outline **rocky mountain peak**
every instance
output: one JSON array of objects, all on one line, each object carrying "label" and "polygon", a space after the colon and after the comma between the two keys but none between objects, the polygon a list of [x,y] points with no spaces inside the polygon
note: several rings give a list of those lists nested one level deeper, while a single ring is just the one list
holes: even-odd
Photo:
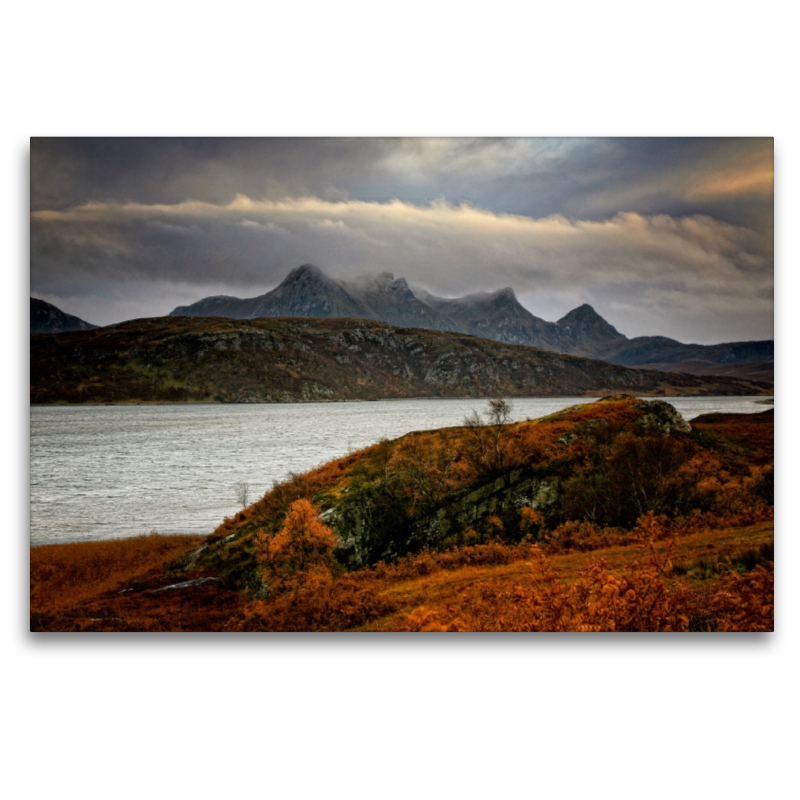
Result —
[{"label": "rocky mountain peak", "polygon": [[331,279],[321,270],[312,264],[305,264],[291,270],[279,286],[284,286],[297,283],[307,284],[316,282],[324,284],[331,283]]},{"label": "rocky mountain peak", "polygon": [[504,301],[511,301],[518,302],[514,291],[511,287],[505,287],[493,293],[493,295],[496,299]]},{"label": "rocky mountain peak", "polygon": [[555,323],[565,331],[584,332],[594,329],[607,337],[616,338],[626,338],[593,309],[590,304],[583,304],[569,312]]},{"label": "rocky mountain peak", "polygon": [[382,272],[374,278],[374,285],[381,291],[387,293],[391,293],[399,291],[410,291],[405,278],[399,278],[395,279],[394,274],[390,272]]},{"label": "rocky mountain peak", "polygon": [[591,305],[585,303],[568,312],[565,316],[558,320],[557,324],[572,324],[598,321],[599,320],[604,321]]},{"label": "rocky mountain peak", "polygon": [[321,270],[312,264],[305,264],[292,270],[276,288],[256,300],[255,304],[248,311],[247,317],[304,316],[302,317],[347,317],[372,318],[370,312],[346,290],[342,282],[332,279]]},{"label": "rocky mountain peak", "polygon": [[620,333],[588,304],[583,304],[569,312],[555,323],[561,346],[564,352],[568,352],[579,355],[593,355],[613,343],[627,341],[627,337]]}]

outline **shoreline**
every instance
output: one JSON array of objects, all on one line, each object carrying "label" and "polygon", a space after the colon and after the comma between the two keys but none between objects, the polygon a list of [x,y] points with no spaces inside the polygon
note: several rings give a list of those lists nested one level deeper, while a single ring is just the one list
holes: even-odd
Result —
[{"label": "shoreline", "polygon": [[[312,400],[296,399],[281,401],[269,400],[228,402],[211,400],[182,401],[134,400],[94,403],[72,403],[65,401],[49,403],[30,403],[29,408],[85,407],[134,406],[240,406],[263,405],[277,406],[294,405],[318,405],[436,400],[472,400],[478,402],[494,399],[494,395],[490,396],[454,395],[450,396],[423,395],[419,396],[352,399],[316,399]],[[771,398],[753,402],[774,405],[774,389],[760,394],[674,393],[638,393],[630,397],[668,400],[672,398],[738,398],[742,399],[755,398]],[[610,391],[585,394],[555,395],[502,395],[510,401],[519,400],[596,399],[623,393]]]}]

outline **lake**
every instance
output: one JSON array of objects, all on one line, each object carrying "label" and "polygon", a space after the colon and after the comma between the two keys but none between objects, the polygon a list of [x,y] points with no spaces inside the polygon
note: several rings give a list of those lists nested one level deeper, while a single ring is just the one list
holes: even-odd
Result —
[{"label": "lake", "polygon": [[[251,503],[291,472],[302,472],[364,446],[411,431],[457,425],[473,410],[484,411],[487,401],[464,399],[416,399],[367,402],[227,405],[81,406],[32,407],[30,421],[30,542],[36,544],[126,537],[157,531],[163,534],[212,532],[223,519],[237,512],[236,483],[248,483]],[[688,419],[714,411],[750,413],[766,410],[759,397],[666,398]],[[587,400],[579,398],[514,398],[513,420],[534,419]]]}]

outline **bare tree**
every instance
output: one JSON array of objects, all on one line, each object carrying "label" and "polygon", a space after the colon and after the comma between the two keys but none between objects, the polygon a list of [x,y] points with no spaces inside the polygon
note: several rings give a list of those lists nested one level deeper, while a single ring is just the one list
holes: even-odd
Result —
[{"label": "bare tree", "polygon": [[498,398],[489,401],[488,418],[488,424],[492,432],[492,442],[494,453],[494,458],[497,469],[503,469],[503,454],[500,445],[504,432],[504,428],[510,421],[513,408],[511,402],[502,398]]},{"label": "bare tree", "polygon": [[235,484],[235,490],[237,499],[244,510],[249,504],[249,484],[245,482],[239,482]]},{"label": "bare tree", "polygon": [[489,401],[486,420],[475,410],[464,419],[464,424],[468,431],[468,437],[471,444],[470,457],[475,467],[502,470],[504,461],[501,443],[504,433],[504,427],[510,423],[513,409],[511,402],[500,397]]},{"label": "bare tree", "polygon": [[488,418],[490,425],[497,426],[501,426],[509,423],[511,419],[511,415],[513,411],[513,404],[509,401],[503,398],[498,398],[489,401]]},{"label": "bare tree", "polygon": [[467,415],[464,419],[464,425],[467,430],[467,438],[468,448],[466,454],[475,469],[480,472],[490,467],[487,452],[487,438],[485,434],[485,423],[477,411],[473,410],[470,415]]}]

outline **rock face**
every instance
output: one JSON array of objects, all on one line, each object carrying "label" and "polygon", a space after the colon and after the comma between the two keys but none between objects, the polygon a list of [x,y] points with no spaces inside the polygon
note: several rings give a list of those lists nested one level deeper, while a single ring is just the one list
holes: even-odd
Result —
[{"label": "rock face", "polygon": [[261,317],[314,317],[318,318],[347,317],[369,318],[368,309],[348,292],[339,282],[330,278],[317,268],[308,264],[291,271],[285,280],[275,289],[264,296],[251,312],[250,318]]},{"label": "rock face", "polygon": [[211,317],[218,316],[239,319],[266,317],[358,318],[386,322],[394,325],[464,333],[509,344],[529,345],[553,352],[589,357],[635,367],[773,381],[773,341],[733,343],[709,346],[684,344],[665,337],[641,337],[628,339],[587,304],[575,308],[556,322],[545,321],[532,314],[519,303],[512,288],[507,287],[494,292],[477,293],[458,298],[440,298],[420,289],[411,289],[405,279],[386,272],[350,281],[334,280],[312,265],[307,264],[293,270],[277,288],[259,297],[244,299],[224,296],[210,297],[173,310],[169,316]]},{"label": "rock face", "polygon": [[173,310],[169,316],[183,316],[198,317],[221,316],[238,319],[268,318],[285,316],[323,318],[339,317],[356,318],[374,318],[369,309],[349,293],[341,282],[333,280],[313,265],[307,264],[292,270],[279,286],[264,295],[244,300],[226,296],[209,297],[189,306],[180,306]]},{"label": "rock face", "polygon": [[535,317],[519,303],[513,290],[507,287],[492,293],[477,293],[456,299],[448,300],[428,295],[428,302],[456,323],[457,329],[478,336],[508,343],[530,345],[554,352],[561,352],[557,326]]},{"label": "rock face", "polygon": [[98,327],[87,322],[75,316],[66,313],[50,303],[31,297],[30,302],[30,333],[58,333],[63,332],[94,329]]}]

